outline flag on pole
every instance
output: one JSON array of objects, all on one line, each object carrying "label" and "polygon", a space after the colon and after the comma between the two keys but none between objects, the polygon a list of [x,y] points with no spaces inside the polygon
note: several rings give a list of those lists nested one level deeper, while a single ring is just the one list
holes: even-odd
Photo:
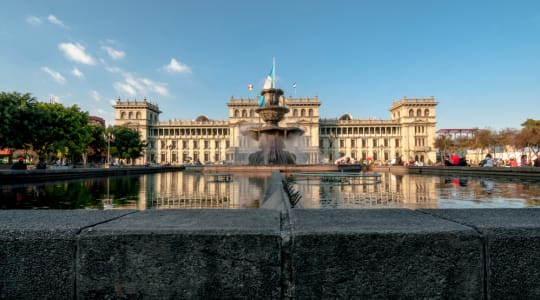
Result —
[{"label": "flag on pole", "polygon": [[248,90],[251,91],[253,90],[253,85],[252,84],[248,84]]},{"label": "flag on pole", "polygon": [[272,68],[265,81],[263,88],[264,89],[274,88],[275,86],[275,64],[273,64]]},{"label": "flag on pole", "polygon": [[295,88],[296,88],[296,83],[293,83],[292,87]]},{"label": "flag on pole", "polygon": [[263,95],[259,95],[258,101],[259,107],[263,107],[265,103],[265,99]]}]

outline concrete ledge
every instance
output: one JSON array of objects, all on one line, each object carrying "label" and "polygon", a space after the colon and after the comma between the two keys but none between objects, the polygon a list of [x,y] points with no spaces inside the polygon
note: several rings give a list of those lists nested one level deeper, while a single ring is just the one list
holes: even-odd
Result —
[{"label": "concrete ledge", "polygon": [[382,299],[405,298],[411,299],[426,298],[455,298],[478,299],[483,297],[482,243],[478,233],[465,226],[413,211],[388,209],[384,210],[293,210],[293,242],[292,259],[295,289],[294,298],[325,299],[362,299],[369,298]]},{"label": "concrete ledge", "polygon": [[175,172],[185,170],[184,166],[161,167],[144,167],[130,166],[128,167],[94,168],[65,168],[53,169],[53,168],[42,170],[43,169],[21,170],[0,170],[0,181],[3,184],[14,184],[34,182],[38,182],[75,179],[110,176],[126,176],[140,174],[144,174],[166,172]]},{"label": "concrete ledge", "polygon": [[205,166],[202,168],[202,172],[207,173],[236,173],[259,174],[263,174],[268,175],[274,172],[290,173],[303,171],[304,172],[327,172],[338,171],[338,166],[331,164],[316,164],[311,165],[217,165]]},{"label": "concrete ledge", "polygon": [[485,264],[488,299],[540,299],[540,260],[538,256],[540,245],[540,209],[533,209],[480,209],[458,210],[423,210],[423,212],[474,228],[481,234],[485,245],[486,260]]},{"label": "concrete ledge", "polygon": [[49,210],[13,210],[5,211],[0,210],[0,299],[66,299],[73,298],[76,285],[76,241],[81,230],[88,227],[132,213],[131,211],[102,211],[76,210],[71,211]]},{"label": "concrete ledge", "polygon": [[421,167],[413,166],[407,166],[408,173],[413,174],[452,176],[470,176],[493,177],[519,178],[522,179],[534,179],[536,180],[540,178],[540,168],[536,167],[483,167],[473,166],[469,167],[451,166],[440,166],[436,167],[430,166]]},{"label": "concrete ledge", "polygon": [[175,298],[237,298],[260,299],[324,298],[401,298],[539,299],[540,261],[537,257],[540,246],[540,209],[497,209],[411,210],[392,209],[370,210],[308,210],[294,209],[283,212],[271,209],[245,210],[167,210],[135,211],[92,211],[88,210],[56,211],[46,210],[0,211],[0,299]]},{"label": "concrete ledge", "polygon": [[281,291],[280,284],[280,213],[273,210],[179,210],[175,211],[147,211],[125,217],[84,231],[79,238],[78,259],[79,270],[77,284],[77,298],[83,299],[129,298],[174,299],[223,299],[240,298],[247,299],[280,298]]}]

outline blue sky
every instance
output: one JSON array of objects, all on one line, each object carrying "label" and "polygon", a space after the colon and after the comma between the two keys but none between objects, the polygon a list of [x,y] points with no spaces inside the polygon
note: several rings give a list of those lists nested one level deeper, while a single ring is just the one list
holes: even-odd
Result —
[{"label": "blue sky", "polygon": [[[166,1],[106,0],[36,1],[4,0],[0,3],[0,91],[30,93],[41,101],[55,100],[65,105],[77,104],[83,110],[106,119],[109,125],[115,119],[111,102],[118,99],[145,99],[158,104],[163,112],[159,119],[194,119],[201,114],[220,121],[228,118],[227,101],[232,97],[254,97],[261,89],[275,57],[276,61],[277,86],[285,91],[285,96],[318,97],[321,102],[320,115],[328,118],[350,113],[356,118],[390,119],[389,108],[392,102],[406,96],[410,98],[435,97],[439,103],[437,110],[437,128],[518,128],[527,118],[540,119],[540,1],[383,0],[377,1],[283,1],[216,1]],[[247,90],[248,84],[255,85],[252,93]]]}]

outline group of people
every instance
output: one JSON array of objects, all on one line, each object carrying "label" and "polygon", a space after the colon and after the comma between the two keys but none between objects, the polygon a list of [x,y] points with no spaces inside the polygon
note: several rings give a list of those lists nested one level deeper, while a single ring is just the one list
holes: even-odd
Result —
[{"label": "group of people", "polygon": [[[27,165],[24,161],[24,159],[21,155],[17,160],[11,167],[12,170],[27,170]],[[46,164],[45,159],[40,157],[38,162],[35,166],[36,169],[46,169]]]},{"label": "group of people", "polygon": [[450,157],[446,156],[444,159],[444,165],[447,166],[468,166],[468,164],[465,158],[466,157],[461,157],[454,151]]},{"label": "group of people", "polygon": [[496,164],[491,155],[491,154],[488,153],[484,159],[479,163],[480,166],[487,167],[500,166],[498,165],[513,167],[519,167],[517,166],[525,167],[529,167],[533,166],[536,167],[540,167],[540,157],[538,157],[532,161],[532,164],[528,162],[527,155],[521,155],[519,165],[517,160],[513,157],[506,161],[501,162],[500,160],[498,164]]},{"label": "group of people", "polygon": [[[456,152],[452,152],[452,156],[444,156],[444,166],[469,166],[465,158],[459,156]],[[480,161],[479,166],[484,167],[492,167],[500,165],[500,161],[496,163],[491,154],[489,152],[485,157],[485,158]],[[540,157],[536,158],[531,165],[528,161],[526,155],[522,155],[520,159],[519,166],[526,167],[532,166],[536,167],[540,167]],[[503,165],[513,167],[518,167],[518,161],[512,157],[508,162]]]}]

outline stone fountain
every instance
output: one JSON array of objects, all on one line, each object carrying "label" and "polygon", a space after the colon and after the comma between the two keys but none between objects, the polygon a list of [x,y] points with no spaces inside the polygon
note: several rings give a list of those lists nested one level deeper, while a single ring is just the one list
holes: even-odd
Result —
[{"label": "stone fountain", "polygon": [[290,110],[284,104],[283,90],[274,88],[269,88],[261,91],[261,96],[264,101],[263,106],[257,109],[256,112],[264,122],[263,126],[250,128],[244,132],[244,134],[259,142],[259,146],[260,150],[249,155],[249,165],[255,165],[282,164],[296,164],[296,155],[285,150],[286,141],[304,134],[304,130],[297,127],[280,127],[279,123]]}]

